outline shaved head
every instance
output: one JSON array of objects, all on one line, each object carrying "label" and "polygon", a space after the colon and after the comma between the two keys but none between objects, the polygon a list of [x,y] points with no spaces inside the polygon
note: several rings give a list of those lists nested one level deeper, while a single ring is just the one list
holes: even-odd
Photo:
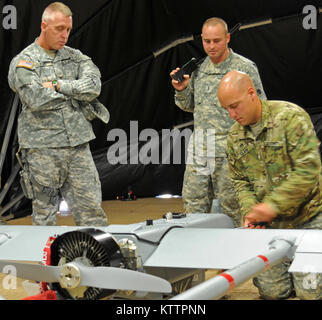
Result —
[{"label": "shaved head", "polygon": [[231,92],[232,91],[236,91],[236,90],[242,93],[242,92],[246,91],[250,88],[254,88],[254,85],[251,79],[246,73],[234,70],[229,72],[223,77],[223,78],[220,83],[218,89],[218,98],[220,95],[224,95]]},{"label": "shaved head", "polygon": [[234,70],[227,73],[222,79],[218,87],[217,95],[220,102],[223,107],[228,110],[229,114],[231,118],[237,121],[242,125],[246,125],[253,124],[260,120],[261,116],[261,104],[260,100],[257,95],[253,82],[249,76],[245,73],[238,71]]}]

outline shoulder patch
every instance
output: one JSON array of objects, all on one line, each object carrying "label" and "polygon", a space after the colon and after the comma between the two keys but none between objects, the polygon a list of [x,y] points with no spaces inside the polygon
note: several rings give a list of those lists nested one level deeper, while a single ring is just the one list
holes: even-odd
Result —
[{"label": "shoulder patch", "polygon": [[23,67],[28,69],[32,69],[34,65],[34,64],[35,63],[24,60],[19,60],[18,65],[17,63],[17,67]]}]

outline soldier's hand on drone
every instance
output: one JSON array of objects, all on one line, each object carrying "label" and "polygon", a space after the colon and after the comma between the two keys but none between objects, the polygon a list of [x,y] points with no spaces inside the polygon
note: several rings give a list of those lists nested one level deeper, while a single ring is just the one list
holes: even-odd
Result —
[{"label": "soldier's hand on drone", "polygon": [[262,229],[267,227],[276,216],[277,215],[275,211],[272,207],[265,203],[261,203],[254,206],[253,206],[249,213],[246,215],[245,220],[244,226],[247,228],[251,228]]}]

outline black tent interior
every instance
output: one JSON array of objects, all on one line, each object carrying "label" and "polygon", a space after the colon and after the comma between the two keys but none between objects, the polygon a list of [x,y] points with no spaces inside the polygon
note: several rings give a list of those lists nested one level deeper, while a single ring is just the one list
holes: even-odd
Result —
[{"label": "black tent interior", "polygon": [[[200,58],[204,57],[200,36],[202,23],[209,17],[216,16],[224,18],[233,32],[230,47],[235,51],[255,61],[259,69],[267,97],[271,99],[287,100],[299,104],[311,115],[318,137],[322,139],[322,91],[320,85],[322,81],[322,50],[321,1],[315,0],[270,0],[219,1],[207,0],[190,1],[180,0],[64,0],[73,12],[73,28],[68,45],[77,48],[91,57],[102,73],[102,90],[99,100],[106,105],[110,112],[110,122],[106,125],[94,119],[93,125],[96,138],[90,145],[101,178],[103,199],[107,200],[128,192],[129,186],[138,197],[147,197],[165,193],[180,194],[185,166],[185,149],[192,128],[192,114],[184,112],[175,106],[169,74],[172,69],[183,64],[193,57]],[[1,152],[1,170],[0,215],[15,217],[26,211],[30,204],[25,198],[19,196],[20,192],[15,155],[17,149],[16,120],[19,110],[13,113],[14,95],[8,87],[7,78],[9,64],[12,58],[39,35],[41,12],[52,1],[42,0],[0,0],[0,23],[0,60],[1,64],[0,83],[1,106],[0,111],[0,141],[4,141]],[[309,29],[304,25],[304,21],[310,25]],[[12,131],[8,129],[12,119]]]}]

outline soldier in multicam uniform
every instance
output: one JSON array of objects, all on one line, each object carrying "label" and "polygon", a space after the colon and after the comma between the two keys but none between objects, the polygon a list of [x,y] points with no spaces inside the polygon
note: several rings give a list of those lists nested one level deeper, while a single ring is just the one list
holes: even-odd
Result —
[{"label": "soldier in multicam uniform", "polygon": [[[210,18],[203,23],[202,34],[202,39],[204,51],[208,55],[198,69],[192,73],[191,78],[185,74],[185,81],[179,82],[172,79],[172,84],[175,89],[175,103],[184,111],[193,112],[194,118],[194,134],[190,137],[182,194],[186,213],[201,212],[206,213],[210,212],[213,199],[218,198],[222,211],[234,219],[235,225],[240,225],[240,217],[238,205],[232,184],[229,178],[226,151],[226,139],[229,129],[235,122],[229,118],[228,114],[219,104],[216,93],[220,80],[228,71],[236,69],[246,72],[254,79],[256,87],[260,96],[266,98],[256,65],[251,61],[233,52],[228,46],[230,39],[226,22],[219,18]],[[180,69],[171,71],[170,77]]]},{"label": "soldier in multicam uniform", "polygon": [[[230,172],[238,199],[245,227],[253,228],[258,222],[266,222],[273,228],[322,229],[322,186],[321,163],[319,151],[319,142],[309,115],[300,107],[290,102],[280,101],[261,100],[257,95],[251,80],[246,74],[236,71],[232,71],[223,78],[218,89],[218,97],[221,104],[229,113],[230,117],[237,121],[230,130],[227,139],[227,149]],[[322,299],[322,279],[321,274],[315,273],[287,273],[291,262],[287,259],[266,271],[254,279],[254,284],[258,287],[260,295],[267,299],[284,299],[290,297],[295,289],[297,297],[304,299]]]},{"label": "soldier in multicam uniform", "polygon": [[90,58],[84,55],[78,50],[65,46],[72,27],[72,13],[68,7],[61,3],[56,2],[48,6],[43,13],[41,25],[41,34],[36,40],[13,59],[10,65],[8,78],[11,89],[18,94],[22,103],[22,110],[18,120],[18,136],[24,167],[21,173],[23,189],[27,197],[31,198],[33,207],[32,220],[33,225],[55,225],[60,195],[65,199],[74,217],[76,225],[83,225],[102,226],[107,225],[107,217],[101,206],[102,196],[99,178],[89,146],[89,141],[95,138],[90,121],[97,117],[106,123],[110,117],[107,110],[96,98],[100,93],[101,88],[100,73]]}]

